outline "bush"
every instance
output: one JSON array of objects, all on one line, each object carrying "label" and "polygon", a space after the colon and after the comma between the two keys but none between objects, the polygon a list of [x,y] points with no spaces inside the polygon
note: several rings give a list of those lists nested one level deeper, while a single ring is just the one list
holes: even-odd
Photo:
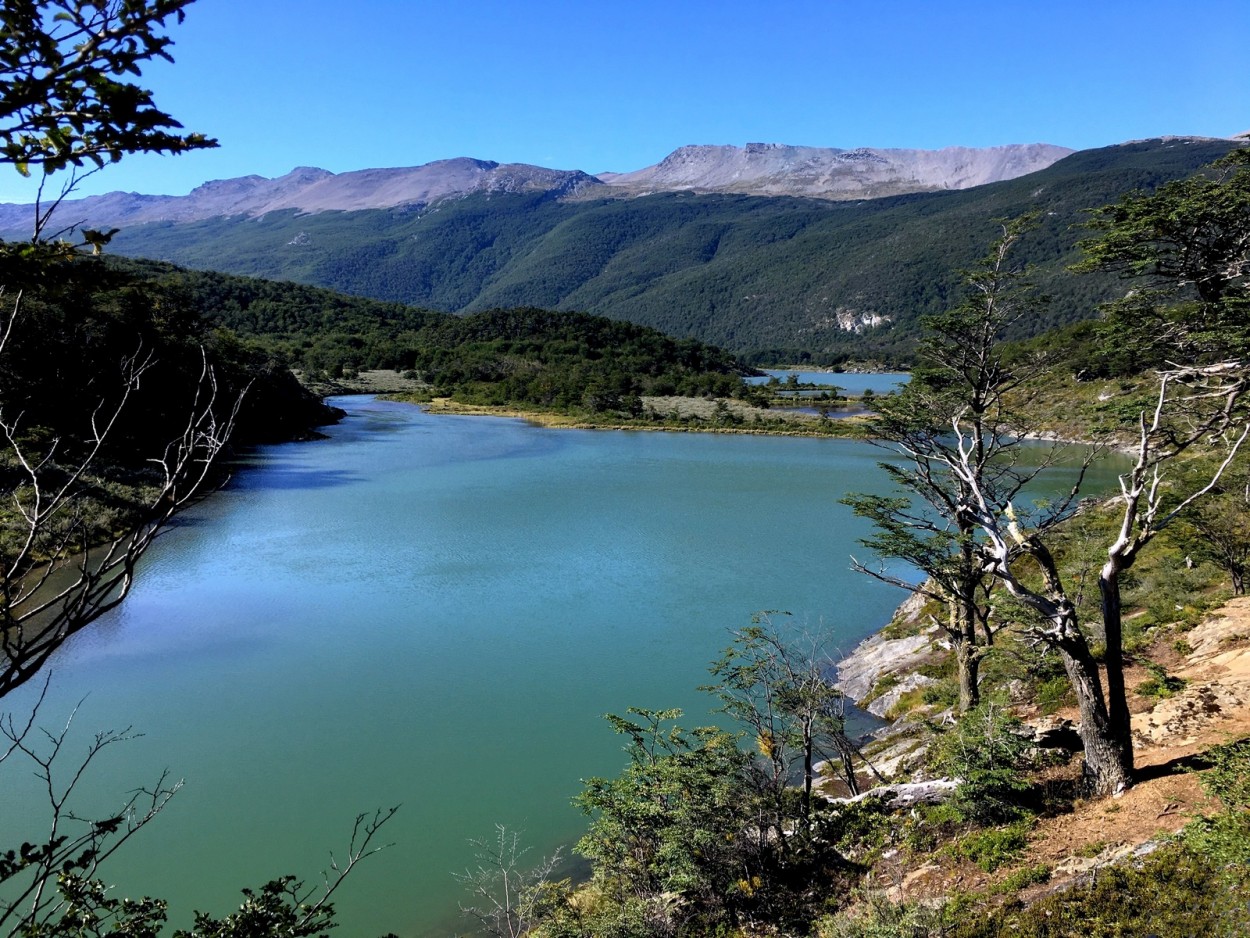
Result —
[{"label": "bush", "polygon": [[991,873],[1007,863],[1017,859],[1027,846],[1032,823],[1031,819],[1024,819],[1007,826],[983,831],[966,836],[948,848],[953,855],[974,862],[987,873]]},{"label": "bush", "polygon": [[1137,685],[1135,692],[1142,696],[1161,698],[1170,698],[1183,690],[1187,683],[1184,679],[1170,675],[1160,666],[1152,662],[1146,662],[1144,666],[1149,673],[1151,677]]},{"label": "bush", "polygon": [[1208,795],[1218,798],[1224,807],[1224,812],[1209,818],[1199,819],[1186,827],[1183,837],[1188,846],[1222,866],[1240,866],[1243,870],[1250,865],[1250,738],[1210,750],[1206,757],[1212,766],[1199,778],[1203,788]]},{"label": "bush", "polygon": [[872,894],[862,908],[853,913],[843,912],[818,922],[815,933],[818,938],[929,938],[943,933],[941,912],[919,904],[895,904],[880,894]]},{"label": "bush", "polygon": [[1066,675],[1060,674],[1041,681],[1036,687],[1036,701],[1042,713],[1048,715],[1055,713],[1064,706],[1075,703],[1075,698],[1071,688],[1071,684]]},{"label": "bush", "polygon": [[1031,788],[1020,772],[1029,744],[1018,732],[1021,724],[999,704],[983,703],[962,716],[957,723],[940,737],[934,749],[934,761],[937,768],[961,781],[950,804],[965,821],[988,824],[1017,820],[1023,812],[1022,796]]},{"label": "bush", "polygon": [[950,938],[996,938],[1005,934],[1018,938],[1059,938],[1064,935],[1085,938],[1121,938],[1125,936],[1203,936],[1207,938],[1234,938],[1250,934],[1250,914],[1244,899],[1244,891],[1250,884],[1250,874],[1244,865],[1231,870],[1232,880],[1223,877],[1208,857],[1180,846],[1170,846],[1155,853],[1138,866],[1124,864],[1101,869],[1091,882],[1077,885],[1021,908],[1017,902],[978,916],[961,916],[953,928],[943,933]]},{"label": "bush", "polygon": [[1051,868],[1045,863],[1030,866],[1026,866],[1009,874],[1005,879],[992,890],[997,893],[1006,894],[1018,892],[1030,886],[1041,884],[1049,881],[1052,874]]}]

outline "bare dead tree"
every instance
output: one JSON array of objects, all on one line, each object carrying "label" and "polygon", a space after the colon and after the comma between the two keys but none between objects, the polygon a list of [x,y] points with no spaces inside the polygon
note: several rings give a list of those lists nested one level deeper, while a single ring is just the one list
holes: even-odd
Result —
[{"label": "bare dead tree", "polygon": [[[154,360],[141,350],[119,363],[116,395],[110,402],[101,401],[91,415],[86,439],[71,441],[58,437],[35,443],[18,414],[12,414],[0,403],[0,454],[5,472],[2,494],[7,503],[0,511],[4,537],[0,552],[0,698],[36,675],[65,641],[125,599],[133,583],[136,564],[174,515],[202,492],[232,431],[243,396],[224,406],[219,401],[217,381],[205,354],[181,432],[147,462],[150,468],[138,505],[123,519],[92,517],[88,483],[99,462],[102,450]],[[0,329],[0,357],[4,354],[22,307],[19,293]]]},{"label": "bare dead tree", "polygon": [[[901,560],[924,575],[921,583],[890,572],[883,563],[874,566],[852,558],[853,569],[937,603],[944,613],[933,621],[946,633],[956,659],[961,713],[980,703],[979,668],[1002,625],[993,621],[992,575],[988,572],[983,543],[969,508],[973,485],[1004,503],[1018,499],[1029,485],[1063,456],[1067,447],[1030,448],[1031,460],[1024,460],[1022,442],[1035,424],[1014,405],[1021,389],[1045,368],[1045,359],[1037,356],[1009,361],[1001,338],[1014,324],[1034,314],[1039,303],[1023,271],[1012,263],[1012,253],[1032,222],[1027,218],[1001,225],[1001,234],[979,266],[963,275],[967,298],[953,310],[923,319],[926,334],[921,347],[922,365],[899,395],[882,403],[869,428],[875,442],[897,456],[880,464],[900,492],[895,497],[853,493],[842,500],[874,524],[874,534],[860,541],[881,559]],[[1074,493],[1049,505],[1043,524],[1051,524],[1072,510]],[[1077,473],[1083,475],[1097,449],[1087,451]]]},{"label": "bare dead tree", "polygon": [[45,832],[37,841],[0,855],[0,932],[12,936],[49,924],[65,912],[67,898],[57,887],[62,878],[95,879],[99,866],[160,813],[183,784],[162,773],[153,786],[134,790],[105,818],[87,818],[76,813],[70,802],[96,758],[105,750],[138,736],[129,729],[96,733],[78,760],[66,765],[65,754],[78,706],[58,730],[34,729],[36,715],[47,691],[47,680],[28,717],[19,722],[10,713],[0,717],[0,733],[6,744],[0,763],[20,757],[31,763],[49,809]]},{"label": "bare dead tree", "polygon": [[753,765],[754,784],[773,806],[774,817],[769,824],[778,836],[777,841],[785,850],[791,826],[786,791],[794,784],[801,786],[798,832],[805,838],[811,835],[813,790],[820,762],[838,764],[841,777],[854,795],[859,789],[855,763],[863,761],[857,744],[846,734],[846,698],[835,686],[836,664],[825,637],[808,629],[781,628],[777,618],[788,614],[758,613],[749,627],[732,631],[733,643],[710,669],[720,683],[706,688],[722,699],[721,710],[738,720],[754,738],[760,756]]},{"label": "bare dead tree", "polygon": [[452,876],[473,896],[474,905],[460,905],[462,912],[475,921],[484,933],[501,938],[520,938],[537,923],[544,889],[561,859],[559,850],[528,868],[523,863],[529,848],[521,846],[521,834],[498,823],[495,837],[490,840],[472,840],[477,867]]},{"label": "bare dead tree", "polygon": [[[1121,521],[1098,574],[1104,642],[1105,693],[1098,666],[1082,628],[1077,603],[1047,543],[1048,527],[1032,527],[1017,515],[1010,501],[1003,501],[977,482],[973,461],[974,443],[954,428],[960,444],[950,468],[971,494],[969,509],[986,541],[987,568],[1017,600],[1037,615],[1039,624],[1028,629],[1033,636],[1058,651],[1079,703],[1087,779],[1096,793],[1111,794],[1132,784],[1133,746],[1124,674],[1121,578],[1151,541],[1215,488],[1250,436],[1250,419],[1239,407],[1248,384],[1241,362],[1231,361],[1209,365],[1171,368],[1158,374],[1154,407],[1140,414],[1133,466],[1120,476],[1120,494],[1112,500]],[[1202,478],[1185,477],[1169,470],[1179,456],[1201,446],[1220,452],[1214,468]],[[1040,586],[1028,575],[1031,570],[1040,573]]]}]

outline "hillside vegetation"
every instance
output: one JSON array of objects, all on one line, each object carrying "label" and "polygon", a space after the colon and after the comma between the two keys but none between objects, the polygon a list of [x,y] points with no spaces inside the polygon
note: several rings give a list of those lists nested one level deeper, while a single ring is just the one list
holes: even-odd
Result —
[{"label": "hillside vegetation", "polygon": [[461,317],[339,294],[326,289],[184,269],[153,262],[114,261],[117,268],[142,272],[158,290],[188,306],[203,309],[205,317],[283,364],[301,371],[308,382],[333,389],[335,380],[380,368],[404,374],[421,389],[416,399],[451,398],[465,404],[529,405],[560,413],[618,411],[637,416],[641,411],[640,396],[741,396],[750,392],[739,379],[752,371],[725,351],[691,339],[676,340],[650,328],[585,314],[528,308],[494,309]]},{"label": "hillside vegetation", "polygon": [[[1228,150],[1227,142],[1171,138],[1078,152],[1037,173],[973,189],[842,203],[806,199],[684,194],[568,202],[543,194],[482,193],[420,209],[224,217],[184,224],[155,223],[130,227],[116,237],[113,248],[126,254],[159,258],[190,266],[320,285],[357,295],[454,312],[518,306],[585,311],[711,342],[760,361],[835,362],[849,358],[904,358],[913,354],[918,318],[949,306],[963,268],[970,267],[994,232],[993,219],[1038,212],[1042,223],[1020,258],[1037,265],[1039,286],[1053,298],[1046,310],[1016,329],[1021,338],[1094,315],[1094,306],[1122,289],[1114,276],[1066,277],[1088,210],[1129,192],[1188,175]],[[857,333],[846,329],[877,321],[878,316],[891,322]]]}]

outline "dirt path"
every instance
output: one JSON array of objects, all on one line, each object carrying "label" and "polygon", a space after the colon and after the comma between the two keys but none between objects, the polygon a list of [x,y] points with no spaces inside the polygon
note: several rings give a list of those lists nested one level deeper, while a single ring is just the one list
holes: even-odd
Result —
[{"label": "dirt path", "polygon": [[1212,747],[1250,735],[1250,596],[1233,599],[1183,636],[1191,649],[1168,672],[1189,682],[1181,692],[1150,707],[1145,699],[1135,700],[1133,723],[1136,740],[1136,760],[1141,780],[1120,797],[1076,805],[1072,813],[1040,822],[1026,862],[1051,864],[1059,875],[1080,871],[1131,851],[1133,847],[1181,828],[1195,816],[1217,808],[1203,793],[1195,773],[1186,770],[1193,756]]}]

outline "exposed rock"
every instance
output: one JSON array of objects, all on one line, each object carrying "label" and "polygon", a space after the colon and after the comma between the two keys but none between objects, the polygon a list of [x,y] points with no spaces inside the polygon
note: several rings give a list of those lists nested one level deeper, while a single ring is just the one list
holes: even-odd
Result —
[{"label": "exposed rock", "polygon": [[[154,196],[117,192],[62,203],[57,216],[92,225],[128,225],[156,221],[186,222],[226,215],[262,216],[269,212],[288,210],[309,213],[423,206],[477,192],[539,192],[562,198],[589,188],[604,188],[598,180],[584,172],[557,170],[525,164],[504,164],[467,158],[455,158],[407,168],[371,169],[335,174],[319,168],[301,167],[273,180],[256,175],[204,183],[185,196]],[[20,229],[30,224],[31,206],[0,205],[0,230]]]},{"label": "exposed rock", "polygon": [[1060,877],[1083,874],[1129,859],[1141,859],[1156,851],[1161,845],[1160,841],[1153,840],[1138,844],[1127,843],[1110,845],[1093,857],[1072,856],[1056,865],[1053,870],[1053,876]]},{"label": "exposed rock", "polygon": [[931,627],[920,634],[897,639],[889,639],[882,633],[877,633],[862,642],[838,664],[836,685],[845,695],[858,702],[864,700],[884,675],[892,673],[903,675],[910,673],[931,654],[937,628]]},{"label": "exposed rock", "polygon": [[913,672],[902,677],[896,684],[869,703],[865,709],[877,716],[885,718],[905,694],[922,687],[936,683],[935,679]]},{"label": "exposed rock", "polygon": [[865,757],[880,776],[887,779],[895,778],[902,774],[914,772],[920,767],[928,748],[926,740],[913,736],[900,734],[889,736],[881,747]]},{"label": "exposed rock", "polygon": [[948,799],[960,783],[958,779],[937,779],[928,781],[896,784],[877,787],[853,797],[827,799],[833,804],[854,804],[871,798],[883,800],[887,806],[893,809],[902,809],[921,804],[940,804]]},{"label": "exposed rock", "polygon": [[1042,749],[1060,749],[1072,752],[1082,751],[1083,747],[1076,724],[1072,720],[1051,716],[1042,718],[1034,722],[1024,724],[1024,730],[1020,735],[1027,739],[1036,747]]},{"label": "exposed rock", "polygon": [[870,198],[913,192],[964,188],[1012,178],[1041,170],[1074,151],[1049,144],[1012,145],[983,148],[952,147],[936,150],[857,148],[853,150],[750,142],[745,146],[683,146],[649,168],[624,173],[602,174],[598,177],[609,186],[636,194],[679,190],[801,196],[840,200]]},{"label": "exposed rock", "polygon": [[1205,725],[1227,713],[1233,713],[1244,707],[1246,702],[1242,695],[1246,688],[1214,681],[1187,688],[1174,697],[1163,700],[1143,719],[1134,719],[1134,730],[1138,737],[1150,742],[1160,742],[1164,740],[1193,740]]},{"label": "exposed rock", "polygon": [[[374,209],[407,210],[474,193],[541,192],[554,198],[628,196],[650,192],[693,190],[771,195],[801,195],[832,199],[861,199],[907,192],[965,188],[1043,169],[1072,150],[1044,144],[1002,146],[981,149],[954,147],[934,151],[866,149],[849,150],[750,143],[745,148],[694,146],[679,148],[655,166],[629,173],[604,173],[599,178],[578,170],[557,170],[526,164],[504,164],[464,157],[436,161],[415,167],[367,169],[336,174],[316,167],[299,167],[274,180],[256,175],[206,182],[185,196],[157,196],[118,192],[63,202],[56,215],[80,225],[125,227],[146,222],[185,222],[230,215],[262,216],[269,212],[292,210],[304,213]],[[30,205],[0,205],[0,231],[24,231],[32,221]],[[857,331],[884,321],[867,312],[845,327]]]}]

